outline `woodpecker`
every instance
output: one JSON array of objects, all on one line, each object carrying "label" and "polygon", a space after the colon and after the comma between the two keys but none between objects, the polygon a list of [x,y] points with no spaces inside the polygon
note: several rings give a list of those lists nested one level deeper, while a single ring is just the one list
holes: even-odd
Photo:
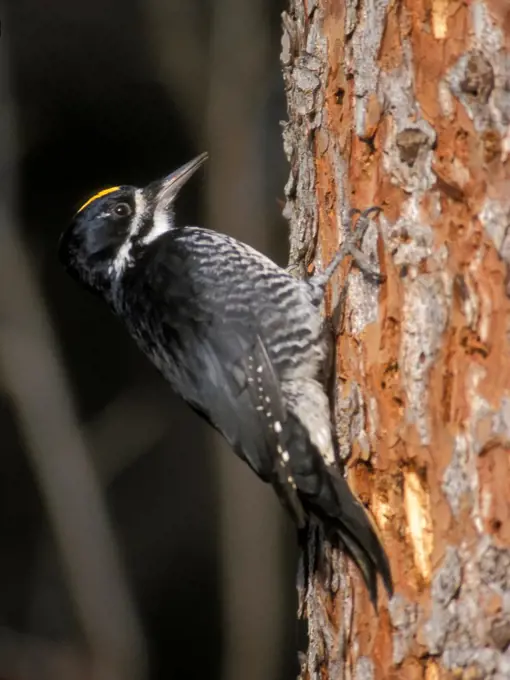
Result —
[{"label": "woodpecker", "polygon": [[322,522],[330,535],[338,536],[360,569],[374,606],[377,601],[377,574],[381,576],[389,596],[394,591],[389,563],[373,522],[336,467],[325,462],[336,459],[331,412],[327,391],[328,337],[320,308],[327,282],[346,254],[355,252],[349,239],[323,273],[301,281],[249,246],[227,235],[196,226],[177,226],[173,206],[181,188],[208,157],[203,153],[165,178],[142,188],[115,186],[96,193],[79,210],[59,241],[59,259],[70,274],[88,289],[102,297],[123,322],[142,351],[153,362],[177,394],[224,436],[235,452],[265,482],[270,482],[299,529],[305,528],[311,515]]}]

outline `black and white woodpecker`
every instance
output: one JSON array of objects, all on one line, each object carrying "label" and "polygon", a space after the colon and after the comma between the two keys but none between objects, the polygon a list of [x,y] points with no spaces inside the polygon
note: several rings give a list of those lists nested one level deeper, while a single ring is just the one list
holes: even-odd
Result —
[{"label": "black and white woodpecker", "polygon": [[301,530],[311,515],[321,520],[329,533],[338,536],[361,570],[374,606],[377,600],[377,574],[381,575],[389,595],[393,590],[389,563],[372,521],[338,470],[325,462],[335,460],[332,418],[326,389],[328,340],[320,310],[326,284],[348,249],[341,249],[324,273],[299,281],[256,250],[226,235],[195,226],[176,225],[173,206],[180,189],[208,157],[203,153],[164,179],[142,188],[121,185],[98,192],[81,207],[59,242],[59,258],[70,274],[106,301],[116,315],[121,318],[138,345],[160,371],[177,394],[224,436],[234,450],[264,481],[271,484]]}]

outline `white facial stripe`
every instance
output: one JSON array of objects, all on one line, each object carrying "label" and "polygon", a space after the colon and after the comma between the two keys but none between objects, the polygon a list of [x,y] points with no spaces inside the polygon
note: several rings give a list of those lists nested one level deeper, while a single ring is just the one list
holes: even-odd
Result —
[{"label": "white facial stripe", "polygon": [[135,191],[135,211],[133,220],[129,231],[124,242],[119,249],[117,254],[110,268],[110,273],[116,278],[120,277],[130,262],[131,258],[131,253],[133,241],[141,227],[146,205],[141,188]]},{"label": "white facial stripe", "polygon": [[153,218],[153,225],[151,229],[141,242],[145,245],[150,243],[170,230],[172,225],[172,221],[168,212],[168,201],[160,201],[159,195],[155,202],[157,206]]}]

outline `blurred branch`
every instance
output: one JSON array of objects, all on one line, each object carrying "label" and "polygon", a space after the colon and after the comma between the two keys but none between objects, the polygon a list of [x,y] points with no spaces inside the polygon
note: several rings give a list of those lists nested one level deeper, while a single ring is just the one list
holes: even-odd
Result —
[{"label": "blurred branch", "polygon": [[4,387],[16,410],[20,429],[24,436],[31,463],[43,496],[75,606],[92,658],[94,680],[138,680],[144,676],[144,657],[143,642],[122,572],[104,505],[73,410],[71,396],[58,357],[57,346],[42,299],[23,245],[16,230],[13,204],[16,193],[14,113],[6,82],[6,42],[3,35],[0,43],[1,89],[0,146],[2,150],[0,177],[4,180],[0,197],[0,369]]},{"label": "blurred branch", "polygon": [[146,14],[150,37],[147,43],[152,52],[154,68],[160,79],[171,92],[173,101],[182,111],[182,119],[189,123],[191,129],[195,135],[199,135],[202,128],[203,110],[206,93],[204,85],[206,81],[208,49],[205,38],[207,22],[204,18],[204,3],[193,0],[182,2],[167,2],[160,0],[148,0],[143,6],[143,10]]},{"label": "blurred branch", "polygon": [[158,382],[157,384],[130,388],[108,404],[104,410],[86,426],[87,440],[93,453],[95,468],[104,486],[110,483],[127,467],[145,452],[149,451],[162,440],[172,425],[173,417],[168,401],[167,387]]},{"label": "blurred branch", "polygon": [[29,636],[21,635],[3,627],[0,631],[0,677],[4,680],[53,680],[61,678],[67,680],[93,680],[91,673],[90,660],[74,646],[55,643]]}]

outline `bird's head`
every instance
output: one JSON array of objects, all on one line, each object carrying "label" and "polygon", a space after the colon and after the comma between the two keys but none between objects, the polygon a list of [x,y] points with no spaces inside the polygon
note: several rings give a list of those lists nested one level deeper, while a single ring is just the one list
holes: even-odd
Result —
[{"label": "bird's head", "polygon": [[99,293],[108,294],[114,282],[120,278],[125,270],[133,265],[149,244],[174,227],[173,204],[180,190],[207,158],[205,153],[187,163],[165,178],[155,182],[142,189],[131,186],[119,186],[103,189],[87,200],[76,213],[72,222],[62,235],[59,244],[59,259],[70,274],[87,287]]}]

